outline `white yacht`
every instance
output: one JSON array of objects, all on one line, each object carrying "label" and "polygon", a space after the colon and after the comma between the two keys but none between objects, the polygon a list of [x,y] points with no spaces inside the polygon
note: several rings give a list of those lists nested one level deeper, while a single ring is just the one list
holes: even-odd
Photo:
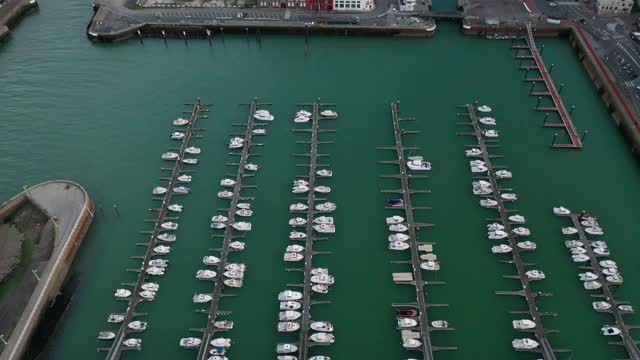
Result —
[{"label": "white yacht", "polygon": [[611,308],[613,306],[609,303],[604,301],[596,301],[591,303],[594,310],[598,311],[607,310]]},{"label": "white yacht", "polygon": [[581,241],[575,240],[568,240],[570,241],[565,241],[565,246],[568,248],[583,247],[584,245]]},{"label": "white yacht", "polygon": [[309,117],[313,114],[311,112],[304,110],[299,110],[296,114],[296,116],[305,116]]},{"label": "white yacht", "polygon": [[526,221],[525,217],[521,215],[512,215],[507,218],[512,222],[518,224],[524,224]]},{"label": "white yacht", "polygon": [[584,248],[580,247],[575,247],[570,249],[571,253],[575,255],[576,254],[584,254],[588,251]]},{"label": "white yacht", "polygon": [[301,217],[297,217],[289,220],[289,225],[295,227],[305,226],[307,223],[307,219]]},{"label": "white yacht", "polygon": [[332,323],[328,321],[313,321],[315,322],[311,322],[309,326],[312,330],[324,332],[332,332],[334,328]]},{"label": "white yacht", "polygon": [[405,242],[397,241],[393,241],[395,242],[389,242],[388,248],[391,250],[405,250],[409,248],[411,246]]},{"label": "white yacht", "polygon": [[491,249],[492,253],[499,254],[508,253],[512,251],[512,248],[509,246],[505,244],[499,244],[501,245],[493,246]]},{"label": "white yacht", "polygon": [[498,203],[496,200],[491,199],[482,199],[480,200],[480,204],[482,207],[489,208],[497,207]]},{"label": "white yacht", "polygon": [[320,275],[315,275],[311,276],[311,282],[321,284],[330,285],[334,284],[335,279],[332,275],[326,274],[318,274]]},{"label": "white yacht", "polygon": [[299,330],[300,326],[300,324],[296,322],[292,322],[288,321],[286,322],[279,322],[277,326],[277,331],[280,332],[293,332]]},{"label": "white yacht", "polygon": [[129,290],[125,289],[117,289],[114,295],[117,298],[128,298],[133,293]]},{"label": "white yacht", "polygon": [[289,211],[292,212],[296,212],[305,211],[309,208],[308,207],[306,204],[300,203],[295,203],[291,205],[290,204]]},{"label": "white yacht", "polygon": [[269,112],[265,110],[264,112],[260,112],[256,111],[254,115],[254,117],[256,120],[267,121],[272,121],[274,120],[274,116],[269,113]]},{"label": "white yacht", "polygon": [[231,187],[235,186],[236,182],[237,181],[227,178],[224,179],[220,181],[220,185],[226,187]]},{"label": "white yacht", "polygon": [[482,155],[483,151],[477,148],[472,148],[468,150],[465,150],[465,156],[470,157],[477,157]]},{"label": "white yacht", "polygon": [[201,153],[201,149],[200,148],[191,146],[192,147],[187,147],[185,150],[185,152],[189,154],[196,155]]},{"label": "white yacht", "polygon": [[253,129],[252,132],[253,135],[259,135],[257,136],[265,135],[267,134],[267,130],[262,128],[257,128],[259,129]]},{"label": "white yacht", "polygon": [[609,268],[603,268],[602,270],[603,274],[608,275],[619,275],[619,272],[617,268],[613,267]]},{"label": "white yacht", "polygon": [[486,113],[493,111],[492,110],[489,106],[485,105],[480,105],[482,106],[477,107],[477,109],[479,112]]},{"label": "white yacht", "polygon": [[110,314],[108,317],[107,322],[110,323],[120,323],[123,321],[124,321],[125,316],[122,314]]},{"label": "white yacht", "polygon": [[99,331],[98,338],[100,340],[110,340],[116,337],[116,334],[113,332],[105,331],[101,331],[100,333]]},{"label": "white yacht", "polygon": [[134,338],[130,338],[125,340],[121,343],[126,347],[129,348],[140,348],[142,343],[142,340],[140,339]]},{"label": "white yacht", "polygon": [[410,318],[397,318],[397,324],[398,328],[409,328],[417,326],[418,323],[417,320]]},{"label": "white yacht", "polygon": [[235,222],[237,223],[233,223],[232,226],[233,228],[239,231],[250,231],[252,228],[252,224],[248,222]]},{"label": "white yacht", "polygon": [[403,347],[411,349],[412,348],[419,348],[422,344],[419,340],[411,338],[409,338],[403,340]]},{"label": "white yacht", "polygon": [[257,171],[259,169],[258,165],[250,163],[244,165],[244,169],[250,171]]},{"label": "white yacht", "polygon": [[603,235],[603,231],[601,228],[597,227],[588,227],[583,230],[588,234],[593,235]]},{"label": "white yacht", "polygon": [[225,285],[234,288],[241,288],[243,285],[243,280],[239,279],[225,279],[223,282]]},{"label": "white yacht", "polygon": [[597,279],[598,277],[598,275],[594,273],[590,272],[586,272],[582,273],[579,273],[578,276],[580,281],[592,281]]},{"label": "white yacht", "polygon": [[310,117],[306,116],[297,115],[294,119],[294,123],[305,123],[310,121]]},{"label": "white yacht", "polygon": [[543,271],[539,270],[530,270],[526,272],[525,273],[525,274],[530,281],[537,280],[542,280],[546,277]]},{"label": "white yacht", "polygon": [[616,326],[612,326],[608,325],[607,326],[603,326],[601,329],[602,334],[606,336],[612,336],[619,335],[621,334],[621,330]]},{"label": "white yacht", "polygon": [[240,251],[245,249],[245,245],[246,246],[244,242],[236,241],[232,241],[234,242],[229,243],[230,248],[231,248],[235,250],[240,250]]},{"label": "white yacht", "polygon": [[172,204],[168,206],[168,210],[175,212],[182,212],[183,210],[183,206],[178,204]]},{"label": "white yacht", "polygon": [[396,232],[404,232],[408,230],[408,228],[406,225],[402,224],[393,224],[388,226],[389,231]]},{"label": "white yacht", "polygon": [[189,120],[183,118],[179,118],[173,121],[173,125],[177,126],[181,126],[189,124]]},{"label": "white yacht", "polygon": [[189,349],[199,348],[201,343],[201,339],[193,337],[188,337],[190,338],[181,338],[179,342],[179,346]]},{"label": "white yacht", "polygon": [[161,224],[161,228],[167,230],[175,230],[178,228],[178,224],[173,222],[166,222]]},{"label": "white yacht", "polygon": [[163,259],[153,259],[148,262],[149,267],[150,266],[152,266],[164,268],[168,266],[169,260]]},{"label": "white yacht", "polygon": [[571,211],[568,209],[564,207],[553,207],[553,211],[554,215],[562,216],[566,216],[571,214]]},{"label": "white yacht", "polygon": [[487,224],[487,226],[486,226],[488,231],[504,230],[505,228],[502,224],[498,223],[489,223],[491,224]]},{"label": "white yacht", "polygon": [[517,195],[513,193],[504,193],[500,195],[503,200],[513,201],[517,200]]},{"label": "white yacht", "polygon": [[141,287],[143,290],[148,291],[152,291],[157,292],[159,289],[159,284],[151,282],[147,283],[144,283]]},{"label": "white yacht", "polygon": [[283,343],[279,343],[276,347],[276,352],[279,354],[288,354],[296,352],[298,348],[295,344]]},{"label": "white yacht", "polygon": [[587,281],[583,283],[584,288],[588,290],[595,290],[601,288],[602,284],[600,282],[596,281]]},{"label": "white yacht", "polygon": [[185,135],[185,133],[176,131],[171,134],[171,139],[176,140],[180,140],[184,139]]},{"label": "white yacht", "polygon": [[303,246],[295,244],[293,245],[289,245],[287,246],[285,251],[288,252],[302,252],[305,250],[304,246]]},{"label": "white yacht", "polygon": [[317,332],[319,333],[315,333],[310,336],[311,341],[318,343],[322,343],[329,344],[333,343],[335,340],[335,338],[333,334],[322,332]]},{"label": "white yacht", "polygon": [[484,137],[490,138],[494,138],[499,137],[499,135],[498,131],[493,129],[488,129],[490,130],[484,130],[482,133]]},{"label": "white yacht", "polygon": [[479,122],[486,125],[496,125],[496,121],[494,118],[490,117],[482,117],[478,119]]},{"label": "white yacht", "polygon": [[512,178],[512,174],[510,171],[504,170],[499,170],[494,173],[494,175],[499,179],[510,179]]},{"label": "white yacht", "polygon": [[327,186],[316,186],[315,188],[314,186],[314,191],[320,193],[327,193],[331,192],[331,188]]},{"label": "white yacht", "polygon": [[311,274],[314,275],[325,274],[329,274],[328,268],[312,268],[311,270]]},{"label": "white yacht", "polygon": [[321,170],[317,170],[316,173],[319,177],[332,177],[332,171],[327,169],[319,169]]},{"label": "white yacht", "polygon": [[420,268],[427,271],[437,271],[440,269],[440,265],[437,261],[431,260],[427,260],[429,261],[421,262],[420,264]]},{"label": "white yacht", "polygon": [[517,244],[518,248],[522,249],[523,250],[534,250],[537,248],[537,244],[535,242],[529,241],[525,241],[523,242],[518,242]]},{"label": "white yacht", "polygon": [[243,279],[244,277],[244,273],[243,271],[235,270],[227,270],[229,271],[225,271],[223,274],[226,278],[233,279]]},{"label": "white yacht", "polygon": [[476,195],[488,195],[493,193],[493,191],[491,187],[474,187],[473,190],[473,194]]},{"label": "white yacht", "polygon": [[563,235],[570,235],[575,234],[579,231],[576,228],[572,227],[563,227],[561,230]]},{"label": "white yacht", "polygon": [[325,202],[323,203],[317,204],[315,205],[315,209],[320,212],[332,212],[336,210],[336,204],[331,202]]},{"label": "white yacht", "polygon": [[225,270],[234,271],[238,271],[242,272],[246,271],[246,265],[241,263],[229,263],[224,266]]},{"label": "white yacht", "polygon": [[580,224],[585,227],[599,227],[599,223],[595,220],[591,219],[587,220],[584,220],[580,221]]},{"label": "white yacht", "polygon": [[211,222],[227,222],[228,220],[228,218],[222,215],[216,215],[211,218]]},{"label": "white yacht", "polygon": [[409,235],[401,233],[394,233],[388,236],[388,241],[392,242],[397,241],[406,241],[410,239]]},{"label": "white yacht", "polygon": [[626,304],[620,304],[622,305],[618,305],[618,309],[623,312],[627,312],[632,313],[634,312],[634,310],[633,306]]},{"label": "white yacht", "polygon": [[168,160],[166,161],[176,160],[179,158],[179,154],[178,154],[174,152],[166,152],[161,155],[162,160]]},{"label": "white yacht", "polygon": [[171,246],[161,245],[160,245],[153,248],[153,252],[156,254],[162,255],[170,253],[171,248],[169,247]]},{"label": "white yacht", "polygon": [[436,320],[431,322],[431,326],[435,328],[448,328],[449,326],[448,322],[443,320]]},{"label": "white yacht", "polygon": [[608,246],[606,242],[604,241],[595,241],[591,243],[591,246],[594,248],[598,247],[603,248],[608,248]]},{"label": "white yacht", "polygon": [[253,212],[252,210],[248,209],[239,209],[234,213],[238,216],[243,217],[248,217],[252,216]]},{"label": "white yacht", "polygon": [[234,325],[234,322],[229,320],[224,320],[220,321],[215,321],[213,324],[214,327],[218,329],[229,330],[233,329]]},{"label": "white yacht", "polygon": [[324,294],[328,293],[329,289],[328,285],[322,284],[314,284],[312,287],[312,291],[316,292],[317,293]]},{"label": "white yacht", "polygon": [[386,220],[386,224],[389,225],[399,224],[403,222],[404,222],[405,219],[401,216],[395,215],[396,216],[387,217]]},{"label": "white yacht", "polygon": [[481,188],[486,187],[491,187],[491,183],[489,181],[483,180],[477,180],[479,181],[474,181],[473,180],[472,185],[474,188],[479,187]]},{"label": "white yacht", "polygon": [[421,156],[420,159],[411,159],[405,163],[410,170],[419,171],[428,171],[432,169],[432,166],[430,162],[421,159]]},{"label": "white yacht", "polygon": [[283,311],[279,312],[279,320],[282,321],[292,321],[296,320],[300,318],[302,314],[300,312],[291,310],[285,310],[287,311]]},{"label": "white yacht", "polygon": [[130,329],[136,331],[142,331],[146,330],[147,326],[147,323],[142,321],[132,321],[126,326]]},{"label": "white yacht", "polygon": [[622,276],[618,275],[608,275],[610,276],[605,276],[605,280],[610,283],[615,284],[620,284],[624,281],[623,280]]},{"label": "white yacht", "polygon": [[156,187],[152,190],[152,194],[155,195],[161,195],[166,193],[167,191],[167,189],[163,187]]},{"label": "white yacht", "polygon": [[475,160],[473,160],[469,161],[469,164],[471,167],[476,166],[486,166],[486,163],[484,161],[477,159]]},{"label": "white yacht", "polygon": [[279,293],[278,296],[278,300],[281,301],[293,301],[300,300],[302,297],[302,293],[300,292],[290,290],[286,290],[284,291]]},{"label": "white yacht", "polygon": [[214,338],[210,343],[212,346],[217,347],[229,348],[231,345],[231,339],[227,338]]},{"label": "white yacht", "polygon": [[289,262],[295,262],[300,261],[304,259],[304,255],[303,254],[290,252],[285,252],[283,258],[284,261]]},{"label": "white yacht", "polygon": [[316,224],[334,224],[334,220],[333,217],[321,216],[316,218],[312,221]]},{"label": "white yacht", "polygon": [[307,235],[305,233],[296,231],[292,231],[289,235],[289,239],[296,240],[301,240],[306,239]]},{"label": "white yacht", "polygon": [[280,310],[297,310],[301,308],[301,304],[299,302],[295,301],[281,301],[279,306]]},{"label": "white yacht", "polygon": [[295,186],[307,186],[310,184],[305,180],[301,179],[298,179],[294,180],[292,185]]},{"label": "white yacht", "polygon": [[176,194],[188,194],[190,191],[190,189],[186,187],[183,186],[173,187],[173,193]]},{"label": "white yacht", "polygon": [[197,294],[193,296],[193,302],[198,304],[199,303],[205,303],[209,302],[214,298],[210,295],[206,294]]},{"label": "white yacht", "polygon": [[177,236],[173,234],[166,233],[162,233],[156,237],[158,238],[156,239],[166,242],[175,242],[175,241],[177,238]]},{"label": "white yacht", "polygon": [[230,191],[226,190],[224,190],[217,193],[217,197],[223,199],[231,199],[234,195],[234,193]]},{"label": "white yacht", "polygon": [[216,223],[211,223],[210,227],[213,229],[219,230],[224,229],[227,227],[226,223],[220,222],[214,222]]},{"label": "white yacht", "polygon": [[297,194],[307,193],[310,189],[308,186],[304,185],[297,185],[292,187],[292,193]]},{"label": "white yacht", "polygon": [[488,169],[487,167],[483,165],[478,165],[480,166],[471,166],[471,169],[472,173],[484,173],[488,171]]},{"label": "white yacht", "polygon": [[575,255],[572,255],[572,261],[577,263],[581,263],[585,262],[589,260],[589,258],[587,255],[583,254],[579,254]]},{"label": "white yacht", "polygon": [[[198,159],[192,158],[183,158],[182,161],[185,164],[194,165],[198,163]],[[189,182],[191,181],[191,177],[189,175]]]},{"label": "white yacht", "polygon": [[513,328],[517,330],[524,330],[533,329],[536,327],[536,323],[534,321],[527,319],[521,319],[519,320],[513,320],[512,323]]},{"label": "white yacht", "polygon": [[609,260],[603,260],[599,262],[600,266],[607,268],[617,268],[617,264],[615,261]]},{"label": "white yacht", "polygon": [[512,341],[512,345],[514,349],[519,350],[529,350],[537,348],[539,346],[538,342],[528,338],[524,338],[522,339],[516,339]]},{"label": "white yacht", "polygon": [[531,236],[531,232],[530,229],[523,227],[517,227],[513,229],[512,228],[512,233],[521,237]]},{"label": "white yacht", "polygon": [[317,225],[314,225],[313,227],[316,232],[321,233],[335,233],[335,225],[329,224],[321,224]]},{"label": "white yacht", "polygon": [[336,112],[332,110],[324,110],[320,112],[320,115],[327,118],[337,118],[338,115],[337,112]]},{"label": "white yacht", "polygon": [[207,280],[215,278],[217,275],[218,274],[214,271],[210,270],[198,270],[196,273],[196,279],[203,280]]},{"label": "white yacht", "polygon": [[600,247],[594,247],[593,250],[594,253],[601,256],[606,256],[610,255],[610,251],[606,248]]},{"label": "white yacht", "polygon": [[497,231],[489,231],[488,234],[488,238],[491,240],[500,240],[508,237],[508,233],[504,232],[506,231],[499,230],[495,230]]}]

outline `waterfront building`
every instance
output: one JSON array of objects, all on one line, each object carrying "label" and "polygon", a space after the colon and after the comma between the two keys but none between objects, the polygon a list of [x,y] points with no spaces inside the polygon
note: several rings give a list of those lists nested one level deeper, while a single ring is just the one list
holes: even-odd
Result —
[{"label": "waterfront building", "polygon": [[373,0],[333,0],[333,8],[337,11],[372,11],[375,7]]},{"label": "waterfront building", "polygon": [[303,8],[307,7],[307,0],[257,0],[257,6],[261,8]]},{"label": "waterfront building", "polygon": [[597,11],[599,15],[607,15],[626,14],[630,13],[633,6],[634,2],[633,0],[597,0],[596,3],[597,7]]}]

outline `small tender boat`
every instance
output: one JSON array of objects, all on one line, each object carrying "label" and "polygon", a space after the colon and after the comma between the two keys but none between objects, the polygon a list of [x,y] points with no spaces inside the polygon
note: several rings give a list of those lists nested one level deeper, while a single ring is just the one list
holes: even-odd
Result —
[{"label": "small tender boat", "polygon": [[623,312],[628,312],[633,313],[634,311],[634,310],[633,306],[626,304],[621,304],[623,305],[618,305],[618,309]]},{"label": "small tender boat", "polygon": [[214,298],[210,295],[206,294],[197,294],[193,296],[193,302],[196,303],[205,303],[209,302]]},{"label": "small tender boat", "polygon": [[389,225],[399,224],[403,222],[404,222],[405,219],[401,216],[395,215],[396,216],[388,217],[386,219],[386,224]]},{"label": "small tender boat", "polygon": [[237,223],[233,223],[232,226],[233,228],[239,231],[250,231],[252,228],[252,224],[248,222],[235,222]]},{"label": "small tender boat", "polygon": [[172,152],[166,152],[161,155],[162,160],[166,160],[170,161],[172,160],[176,160],[179,158],[179,154]]},{"label": "small tender boat", "polygon": [[537,348],[539,346],[538,342],[528,338],[523,338],[525,339],[515,339],[512,341],[512,345],[514,349],[519,350],[528,350]]},{"label": "small tender boat", "polygon": [[563,216],[570,215],[571,213],[572,212],[568,209],[564,207],[554,207],[553,210],[554,215]]},{"label": "small tender boat", "polygon": [[285,310],[287,311],[283,311],[279,312],[279,320],[282,321],[292,321],[296,320],[301,317],[302,314],[300,312],[291,310]]},{"label": "small tender boat", "polygon": [[393,224],[388,226],[389,231],[396,232],[404,232],[408,230],[408,228],[406,225],[402,224]]},{"label": "small tender boat", "polygon": [[262,135],[266,135],[268,130],[260,128],[258,129],[253,129],[252,132],[253,135],[258,135],[258,136]]},{"label": "small tender boat", "polygon": [[482,150],[481,150],[477,148],[472,148],[468,150],[465,150],[465,156],[470,157],[477,157],[482,155]]},{"label": "small tender boat", "polygon": [[233,187],[236,183],[237,182],[233,180],[228,178],[226,178],[220,181],[220,183],[221,186],[229,187]]},{"label": "small tender boat", "polygon": [[250,163],[244,165],[244,169],[250,171],[257,171],[259,169],[258,165]]},{"label": "small tender boat", "polygon": [[233,321],[225,320],[221,321],[215,321],[213,324],[214,327],[218,329],[230,330],[233,329],[234,323]]},{"label": "small tender boat", "polygon": [[234,193],[228,190],[224,190],[217,193],[218,198],[225,199],[229,199],[233,197],[234,195]]},{"label": "small tender boat", "polygon": [[397,326],[400,328],[408,328],[417,326],[418,323],[417,320],[410,318],[398,318],[397,321]]},{"label": "small tender boat", "polygon": [[287,354],[296,352],[298,348],[295,344],[283,343],[279,343],[276,347],[276,352],[279,354]]},{"label": "small tender boat", "polygon": [[157,292],[159,289],[159,284],[151,282],[147,283],[144,283],[141,287],[143,290],[148,291],[152,291]]},{"label": "small tender boat", "polygon": [[400,241],[395,241],[393,242],[389,242],[388,248],[391,250],[405,250],[409,248],[410,246],[408,243]]},{"label": "small tender boat", "polygon": [[172,204],[168,206],[168,210],[175,212],[182,212],[184,206],[176,204]]},{"label": "small tender boat", "polygon": [[404,207],[404,201],[401,199],[389,199],[391,200],[387,200],[385,205],[386,207],[390,207],[399,208]]},{"label": "small tender boat", "polygon": [[289,209],[291,213],[292,212],[306,211],[308,208],[309,207],[305,204],[301,203],[293,203],[295,204],[290,205]]},{"label": "small tender boat", "polygon": [[317,332],[319,333],[315,333],[310,336],[311,341],[318,343],[322,343],[329,344],[334,342],[335,338],[333,334],[322,332]]},{"label": "small tender boat", "polygon": [[122,314],[110,314],[108,317],[107,322],[110,323],[121,323],[124,319],[126,317]]},{"label": "small tender boat", "polygon": [[525,217],[521,215],[512,215],[507,218],[512,222],[518,224],[524,224],[526,221]]},{"label": "small tender boat", "polygon": [[580,281],[592,281],[597,279],[598,277],[598,275],[594,273],[590,272],[587,272],[583,273],[579,273],[578,276]]},{"label": "small tender boat", "polygon": [[314,284],[312,287],[312,291],[316,292],[317,293],[324,294],[328,293],[329,289],[329,286],[324,284]]},{"label": "small tender boat", "polygon": [[226,278],[235,279],[243,279],[244,277],[244,273],[243,271],[233,270],[227,270],[229,271],[225,271],[223,274]]},{"label": "small tender boat", "polygon": [[179,346],[183,347],[188,349],[199,348],[201,343],[201,339],[192,337],[188,337],[190,338],[181,338],[179,342]]},{"label": "small tender boat", "polygon": [[484,137],[490,138],[494,138],[499,137],[499,134],[497,130],[491,129],[489,130],[484,130],[482,133]]},{"label": "small tender boat", "polygon": [[513,193],[504,193],[500,195],[503,200],[513,201],[517,200],[517,195]]},{"label": "small tender boat", "polygon": [[191,146],[192,147],[187,147],[185,150],[185,152],[193,155],[196,155],[201,153],[201,149],[200,148]]},{"label": "small tender boat", "polygon": [[336,112],[332,110],[324,110],[320,112],[320,115],[327,118],[337,118],[338,115],[337,112]]},{"label": "small tender boat", "polygon": [[612,326],[608,325],[607,326],[603,326],[601,329],[602,334],[606,336],[612,336],[619,335],[621,334],[621,330],[616,326]]},{"label": "small tender boat", "polygon": [[486,125],[496,125],[496,121],[494,118],[490,117],[482,117],[478,119],[479,122]]},{"label": "small tender boat", "polygon": [[241,288],[243,285],[243,280],[239,279],[225,279],[223,282],[226,286],[234,288]]},{"label": "small tender boat", "polygon": [[428,171],[432,169],[432,166],[430,162],[422,160],[423,159],[413,159],[415,160],[410,160],[406,162],[407,167],[411,170],[418,171]]},{"label": "small tender boat", "polygon": [[173,193],[176,194],[188,194],[190,191],[190,189],[186,187],[183,186],[173,187]]},{"label": "small tender boat", "polygon": [[287,246],[285,251],[288,252],[301,252],[305,250],[304,246],[303,246],[295,244],[293,245],[289,245]]},{"label": "small tender boat", "polygon": [[296,322],[286,321],[288,322],[279,322],[277,326],[277,331],[280,332],[293,332],[299,330],[300,326],[300,324]]},{"label": "small tender boat", "polygon": [[500,240],[508,237],[508,233],[504,232],[506,231],[499,230],[495,230],[497,231],[489,231],[488,234],[488,238],[491,240]]},{"label": "small tender boat", "polygon": [[112,332],[106,331],[100,331],[98,335],[98,339],[103,340],[110,340],[116,337],[116,334]]},{"label": "small tender boat", "polygon": [[597,227],[588,227],[583,230],[588,234],[593,235],[603,235],[603,231],[601,228]]},{"label": "small tender boat", "polygon": [[315,192],[322,193],[327,193],[331,192],[331,188],[327,186],[316,186],[314,189]]},{"label": "small tender boat", "polygon": [[517,330],[525,330],[532,329],[536,327],[536,323],[534,321],[527,319],[521,319],[519,320],[513,320],[512,323],[513,328]]},{"label": "small tender boat", "polygon": [[575,234],[579,231],[576,228],[572,227],[563,227],[561,230],[563,235],[570,235]]},{"label": "small tender boat", "polygon": [[228,220],[228,218],[222,215],[216,215],[211,218],[211,222],[227,222]]},{"label": "small tender boat", "polygon": [[165,245],[160,245],[153,248],[153,252],[156,254],[162,255],[170,253],[170,247]]},{"label": "small tender boat", "polygon": [[587,255],[583,254],[579,254],[575,255],[572,255],[572,261],[578,263],[580,263],[585,262],[589,260],[589,258]]},{"label": "small tender boat", "polygon": [[435,328],[448,328],[449,326],[448,322],[443,320],[436,320],[431,322],[431,326]]},{"label": "small tender boat", "polygon": [[332,212],[336,210],[336,204],[331,202],[325,202],[323,203],[322,203],[315,205],[315,209],[320,212]]},{"label": "small tender boat", "polygon": [[297,194],[305,193],[309,191],[309,187],[305,185],[297,185],[292,187],[292,193]]},{"label": "small tender boat", "polygon": [[332,171],[327,169],[319,169],[321,170],[317,170],[316,173],[319,177],[332,177]]},{"label": "small tender boat", "polygon": [[[198,163],[198,159],[192,158],[183,158],[182,161],[185,164],[194,165]],[[191,177],[189,175],[188,180],[189,178],[189,182],[191,181]]]},{"label": "small tender boat", "polygon": [[335,279],[334,278],[334,277],[328,274],[318,274],[320,275],[315,275],[311,276],[311,282],[321,284],[330,285],[334,284]]},{"label": "small tender boat", "polygon": [[531,235],[531,231],[527,228],[523,227],[517,227],[513,229],[512,228],[512,233],[519,236],[524,237],[529,236]]},{"label": "small tender boat", "polygon": [[238,216],[243,217],[248,217],[252,216],[253,212],[252,210],[246,209],[239,209],[234,213]]},{"label": "small tender boat", "polygon": [[613,306],[609,303],[604,301],[594,301],[596,302],[592,302],[592,305],[593,309],[597,311],[606,310],[610,309]]},{"label": "small tender boat", "polygon": [[179,118],[173,121],[173,125],[178,126],[182,126],[188,124],[189,124],[189,120],[183,118]]},{"label": "small tender boat", "polygon": [[427,271],[437,271],[440,269],[440,265],[437,261],[431,260],[423,262],[420,263],[420,268]]},{"label": "small tender boat", "polygon": [[306,238],[307,236],[305,233],[296,231],[292,231],[289,235],[289,239],[296,240],[301,240]]},{"label": "small tender boat", "polygon": [[210,343],[212,346],[217,347],[229,348],[231,345],[231,339],[227,338],[214,338]]},{"label": "small tender boat", "polygon": [[163,187],[156,187],[152,190],[152,194],[155,195],[161,195],[166,193],[167,191],[167,189]]},{"label": "small tender boat", "polygon": [[219,230],[227,228],[226,227],[226,223],[220,222],[214,222],[216,223],[211,223],[210,227],[213,229]]},{"label": "small tender boat", "polygon": [[319,224],[313,226],[314,230],[319,233],[335,233],[335,225],[331,224]]},{"label": "small tender boat", "polygon": [[537,248],[537,244],[535,242],[529,241],[525,241],[523,242],[518,242],[517,244],[518,248],[522,249],[523,250],[534,250]]},{"label": "small tender boat", "polygon": [[392,242],[395,241],[406,241],[410,239],[409,235],[401,233],[395,233],[388,236],[388,241]]},{"label": "small tender boat", "polygon": [[489,106],[485,105],[480,105],[482,106],[477,107],[477,109],[479,112],[486,113],[493,111],[492,110]]},{"label": "small tender boat", "polygon": [[304,255],[299,253],[289,252],[285,252],[283,258],[284,261],[289,262],[295,262],[300,261],[304,259]]},{"label": "small tender boat", "polygon": [[280,310],[297,310],[301,308],[301,304],[299,302],[295,301],[284,301],[280,302]]},{"label": "small tender boat", "polygon": [[146,322],[138,321],[132,321],[126,326],[130,329],[136,331],[142,331],[146,330],[147,326],[147,324]]},{"label": "small tender boat", "polygon": [[214,271],[210,270],[198,270],[196,273],[196,279],[203,280],[207,280],[215,278],[217,275],[218,274]]},{"label": "small tender boat", "polygon": [[246,245],[244,244],[246,243],[238,241],[234,241],[230,243],[229,242],[229,246],[233,249],[238,250],[244,250]]},{"label": "small tender boat", "polygon": [[306,225],[307,221],[305,218],[300,217],[296,217],[289,220],[289,225],[294,227],[298,227]]},{"label": "small tender boat", "polygon": [[512,251],[512,248],[509,246],[505,244],[499,244],[501,245],[493,246],[491,249],[492,253],[499,254],[508,253]]},{"label": "small tender boat", "polygon": [[543,271],[539,270],[530,270],[526,272],[525,273],[525,274],[529,280],[542,280],[546,277]]},{"label": "small tender boat", "polygon": [[321,216],[317,218],[315,218],[313,222],[316,224],[333,224],[334,222],[334,221],[333,217]]},{"label": "small tender boat", "polygon": [[480,204],[482,207],[489,208],[497,207],[498,203],[496,200],[491,199],[482,199],[480,200]]},{"label": "small tender boat", "polygon": [[499,170],[494,173],[497,179],[508,179],[512,178],[512,174],[510,171],[504,170]]},{"label": "small tender boat", "polygon": [[168,266],[169,260],[163,259],[153,259],[148,262],[149,267],[150,266],[152,266],[164,268]]},{"label": "small tender boat", "polygon": [[302,297],[302,293],[300,292],[290,290],[286,290],[284,291],[279,293],[278,296],[278,300],[281,301],[291,301],[300,300]]},{"label": "small tender boat", "polygon": [[403,340],[403,346],[406,348],[412,349],[413,348],[417,348],[421,346],[422,344],[419,340],[411,338],[409,338]]},{"label": "small tender boat", "polygon": [[489,231],[504,230],[505,227],[502,224],[498,223],[489,223],[491,224],[487,224],[487,230]]},{"label": "small tender boat", "polygon": [[595,290],[601,288],[602,284],[600,282],[596,281],[587,281],[583,283],[584,288],[588,290]]},{"label": "small tender boat", "polygon": [[130,338],[125,340],[121,343],[126,347],[131,348],[140,348],[142,343],[142,340],[140,339],[134,338]]},{"label": "small tender boat", "polygon": [[171,139],[176,140],[180,140],[184,139],[185,135],[185,133],[181,132],[173,132],[171,135]]}]

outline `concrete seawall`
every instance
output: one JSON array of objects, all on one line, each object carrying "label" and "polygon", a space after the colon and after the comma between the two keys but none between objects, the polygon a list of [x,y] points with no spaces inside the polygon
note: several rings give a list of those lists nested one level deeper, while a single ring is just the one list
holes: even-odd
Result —
[{"label": "concrete seawall", "polygon": [[0,360],[20,359],[28,346],[30,339],[37,327],[42,316],[52,300],[54,300],[66,277],[81,244],[93,220],[94,206],[92,201],[84,189],[76,183],[65,181],[51,181],[31,187],[4,203],[0,207],[0,219],[4,219],[22,204],[27,201],[31,202],[43,211],[53,221],[55,236],[55,247],[49,260],[15,328],[7,340],[7,344],[0,355]]},{"label": "concrete seawall", "polygon": [[6,39],[10,34],[10,28],[19,22],[19,21],[29,10],[37,8],[38,4],[36,0],[7,0],[0,8],[0,41]]}]

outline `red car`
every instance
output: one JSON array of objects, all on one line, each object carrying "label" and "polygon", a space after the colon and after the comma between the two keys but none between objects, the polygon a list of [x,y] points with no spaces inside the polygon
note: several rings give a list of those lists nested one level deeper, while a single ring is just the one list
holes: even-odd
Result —
[{"label": "red car", "polygon": [[396,313],[397,318],[411,318],[417,316],[417,311],[412,309],[398,309]]}]

